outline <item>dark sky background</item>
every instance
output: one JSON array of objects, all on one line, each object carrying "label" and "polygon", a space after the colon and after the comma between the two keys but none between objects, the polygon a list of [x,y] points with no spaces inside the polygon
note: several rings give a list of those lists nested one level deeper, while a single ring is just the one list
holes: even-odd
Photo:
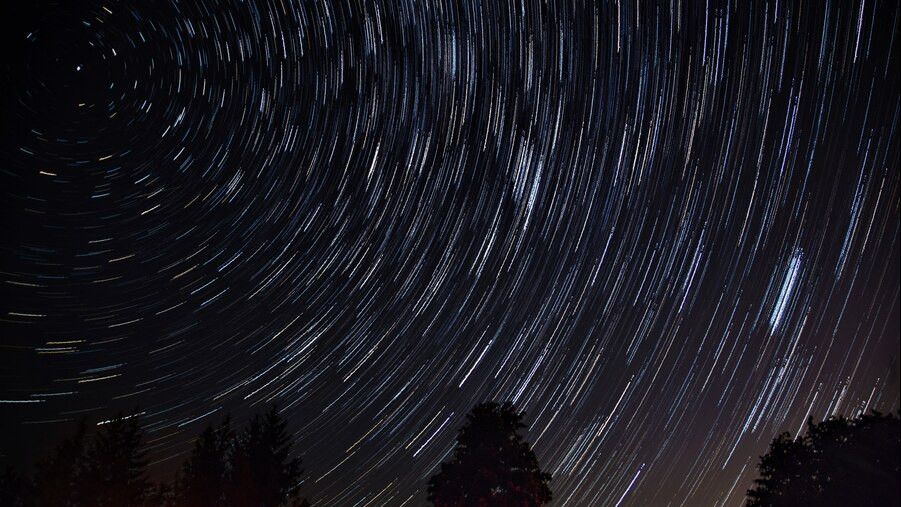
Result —
[{"label": "dark sky background", "polygon": [[85,417],[91,424],[137,406],[143,412],[155,476],[168,478],[201,428],[231,412],[240,421],[274,401],[282,407],[308,471],[302,490],[320,505],[422,505],[426,481],[451,450],[464,414],[477,402],[508,399],[527,412],[528,435],[543,467],[553,475],[554,505],[738,505],[755,474],[756,461],[776,432],[801,430],[805,418],[899,410],[899,2],[481,2],[194,1],[186,2],[66,2],[4,7],[2,214],[0,349],[0,416],[3,462],[28,463]]}]

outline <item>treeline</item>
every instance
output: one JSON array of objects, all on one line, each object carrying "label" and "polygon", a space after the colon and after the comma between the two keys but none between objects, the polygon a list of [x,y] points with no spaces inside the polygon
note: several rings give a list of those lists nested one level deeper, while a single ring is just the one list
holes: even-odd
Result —
[{"label": "treeline", "polygon": [[[136,507],[141,506],[184,507],[299,507],[310,505],[300,494],[301,460],[292,455],[292,442],[276,406],[261,414],[257,414],[240,430],[234,429],[228,416],[217,426],[208,425],[195,440],[192,450],[181,465],[172,484],[154,484],[147,477],[147,457],[143,433],[138,416],[119,416],[102,424],[89,436],[83,421],[75,434],[65,439],[47,456],[38,462],[32,475],[23,477],[8,469],[0,479],[0,506],[27,507]],[[539,506],[551,500],[550,475],[540,470],[536,456],[521,434],[524,414],[516,411],[511,404],[484,403],[475,407],[460,430],[455,454],[428,483],[428,500],[435,506],[466,505],[496,505]]]},{"label": "treeline", "polygon": [[[25,507],[107,507],[161,506],[166,507],[297,507],[310,505],[300,493],[301,461],[292,454],[292,442],[278,410],[274,407],[252,417],[242,429],[234,429],[228,416],[218,426],[207,426],[194,442],[193,448],[181,465],[172,484],[154,484],[148,480],[144,434],[137,416],[117,417],[100,425],[90,437],[83,424],[37,464],[33,474],[23,477],[8,469],[0,478],[0,506]],[[809,419],[807,435],[792,438],[787,432],[776,437],[758,465],[759,477],[747,494],[747,506],[901,505],[901,468],[901,425],[898,417],[874,412],[851,419],[833,416],[817,424]],[[508,403],[483,403],[473,408],[459,432],[454,453],[427,482],[427,500],[436,507],[503,506],[538,507],[552,501],[551,476],[541,470],[534,452],[522,436],[524,414]]]},{"label": "treeline", "polygon": [[136,506],[197,507],[227,506],[232,507],[307,506],[297,487],[302,472],[300,459],[292,456],[292,442],[286,429],[287,425],[274,406],[263,414],[254,415],[242,429],[234,430],[229,416],[217,427],[207,426],[195,441],[192,450],[179,469],[172,484],[154,484],[147,477],[148,460],[144,444],[144,433],[137,416],[120,416],[98,425],[97,430],[89,437],[83,420],[75,433],[62,441],[52,452],[37,463],[32,476],[20,476],[9,467],[0,479],[0,505],[15,507],[123,507]]}]

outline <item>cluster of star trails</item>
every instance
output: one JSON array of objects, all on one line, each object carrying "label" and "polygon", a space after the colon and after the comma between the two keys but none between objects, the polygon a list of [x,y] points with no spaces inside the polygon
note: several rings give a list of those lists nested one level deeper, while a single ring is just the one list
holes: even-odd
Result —
[{"label": "cluster of star trails", "polygon": [[302,489],[316,505],[422,505],[427,479],[449,455],[467,410],[483,400],[511,401],[527,414],[526,438],[553,479],[554,505],[739,505],[754,476],[757,459],[777,432],[800,432],[807,417],[899,410],[899,91],[898,2],[470,2],[318,2],[271,0],[220,3],[200,0],[151,4],[107,2],[57,6],[20,28],[21,58],[6,62],[15,132],[1,144],[3,209],[0,407],[5,455],[26,459],[31,440],[66,434],[82,416],[96,423],[139,406],[156,475],[181,463],[199,429],[231,413],[240,421],[274,402],[287,417],[306,471]]}]

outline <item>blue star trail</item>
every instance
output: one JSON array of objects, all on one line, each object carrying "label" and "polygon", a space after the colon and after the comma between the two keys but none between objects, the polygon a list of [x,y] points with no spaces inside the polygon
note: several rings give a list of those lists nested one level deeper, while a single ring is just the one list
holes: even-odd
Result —
[{"label": "blue star trail", "polygon": [[0,410],[3,462],[26,462],[71,430],[81,417],[100,423],[120,411],[141,410],[154,475],[168,479],[201,428],[231,412],[239,422],[271,403],[279,403],[305,464],[303,491],[317,506],[422,505],[427,479],[450,453],[467,410],[485,400],[511,401],[527,413],[525,433],[544,469],[553,475],[554,505],[740,505],[762,454],[775,433],[800,432],[807,417],[899,410],[899,88],[899,6],[897,2],[632,2],[500,2],[176,1],[162,2],[45,2],[7,29],[0,180],[3,208]]}]

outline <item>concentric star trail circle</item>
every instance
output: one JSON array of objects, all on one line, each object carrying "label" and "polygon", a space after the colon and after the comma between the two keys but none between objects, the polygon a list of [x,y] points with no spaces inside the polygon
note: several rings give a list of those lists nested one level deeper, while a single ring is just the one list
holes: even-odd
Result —
[{"label": "concentric star trail circle", "polygon": [[307,473],[301,489],[320,505],[417,505],[425,500],[425,481],[450,451],[466,411],[481,400],[510,400],[527,412],[528,434],[543,468],[553,474],[554,505],[739,505],[758,458],[776,432],[800,430],[805,418],[899,408],[899,17],[898,2],[392,2],[196,2],[48,4],[10,33],[17,56],[6,61],[7,124],[2,149],[4,316],[0,407],[10,457],[33,459],[32,437],[64,434],[79,417],[100,418],[138,406],[144,415],[155,473],[165,477],[202,426],[232,412],[239,420],[275,401],[289,418]]}]

